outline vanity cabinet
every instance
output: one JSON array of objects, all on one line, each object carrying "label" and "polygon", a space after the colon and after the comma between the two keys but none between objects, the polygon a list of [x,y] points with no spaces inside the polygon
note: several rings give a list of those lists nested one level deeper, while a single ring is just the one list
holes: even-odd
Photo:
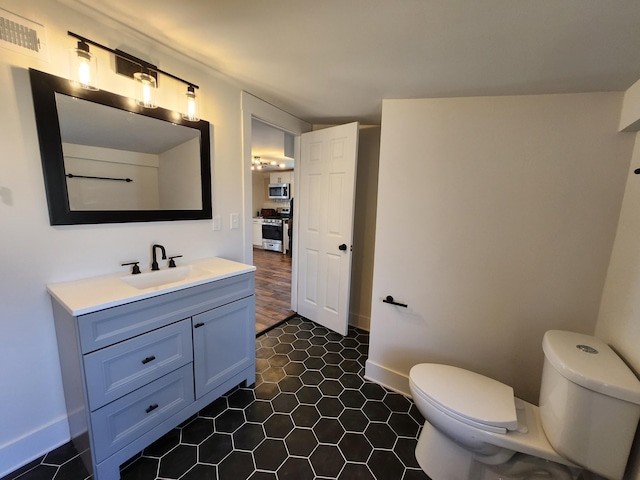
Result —
[{"label": "vanity cabinet", "polygon": [[252,271],[82,314],[73,314],[60,298],[53,295],[52,301],[71,437],[96,480],[114,480],[119,478],[120,465],[233,387],[243,382],[249,385],[255,383],[255,314],[254,275]]}]

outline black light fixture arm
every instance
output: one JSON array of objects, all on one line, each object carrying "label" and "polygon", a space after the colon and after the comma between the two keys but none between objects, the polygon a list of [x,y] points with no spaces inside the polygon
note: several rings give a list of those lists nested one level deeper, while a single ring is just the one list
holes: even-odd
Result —
[{"label": "black light fixture arm", "polygon": [[82,42],[96,47],[109,52],[116,56],[122,57],[131,62],[136,63],[148,70],[157,72],[174,79],[198,90],[199,86],[195,84],[160,69],[156,66],[152,64],[127,53],[120,50],[115,50],[72,32],[68,30],[68,35],[77,39]]}]

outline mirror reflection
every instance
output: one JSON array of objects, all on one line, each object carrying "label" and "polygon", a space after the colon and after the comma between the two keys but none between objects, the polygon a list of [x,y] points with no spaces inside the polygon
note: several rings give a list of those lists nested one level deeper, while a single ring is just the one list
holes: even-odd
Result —
[{"label": "mirror reflection", "polygon": [[124,210],[193,210],[202,209],[202,192],[200,186],[200,131],[180,125],[102,105],[56,92],[56,105],[58,112],[69,206],[71,211]]}]

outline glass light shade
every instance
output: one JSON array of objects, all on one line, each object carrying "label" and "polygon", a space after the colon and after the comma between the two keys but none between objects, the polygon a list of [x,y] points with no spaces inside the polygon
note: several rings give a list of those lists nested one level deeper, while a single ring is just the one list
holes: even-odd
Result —
[{"label": "glass light shade", "polygon": [[87,44],[82,42],[78,42],[78,48],[70,49],[70,81],[73,86],[91,90],[98,90],[97,67],[97,58],[90,52]]},{"label": "glass light shade", "polygon": [[157,86],[156,79],[152,76],[145,73],[138,72],[133,75],[137,84],[136,101],[138,105],[148,108],[157,108],[156,94]]},{"label": "glass light shade", "polygon": [[182,116],[185,119],[191,121],[198,121],[198,111],[197,98],[195,94],[195,88],[189,84],[186,94],[186,106],[185,111]]}]

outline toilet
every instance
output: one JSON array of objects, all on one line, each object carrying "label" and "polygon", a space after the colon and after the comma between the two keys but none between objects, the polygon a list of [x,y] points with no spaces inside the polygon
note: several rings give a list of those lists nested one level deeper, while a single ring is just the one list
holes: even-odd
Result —
[{"label": "toilet", "polygon": [[622,479],[640,415],[640,382],[629,368],[609,346],[595,337],[566,331],[553,330],[545,333],[543,340],[544,362],[538,407],[516,397],[511,387],[491,378],[453,366],[430,363],[418,364],[411,368],[409,376],[411,393],[415,404],[426,420],[421,432],[416,449],[416,460],[431,480],[574,480],[583,469],[612,480]]}]

